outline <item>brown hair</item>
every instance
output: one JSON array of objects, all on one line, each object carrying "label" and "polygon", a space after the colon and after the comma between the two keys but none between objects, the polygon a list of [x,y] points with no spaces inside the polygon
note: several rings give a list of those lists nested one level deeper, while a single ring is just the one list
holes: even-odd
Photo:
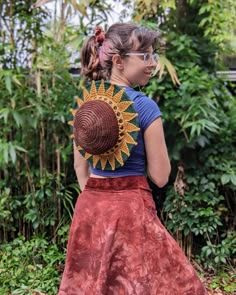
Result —
[{"label": "brown hair", "polygon": [[118,23],[111,26],[105,34],[105,38],[102,44],[97,42],[95,36],[91,36],[85,43],[82,48],[81,55],[82,74],[89,80],[95,80],[106,79],[110,77],[112,66],[112,56],[115,54],[119,54],[123,56],[132,50],[139,51],[145,51],[151,46],[155,47],[157,43],[158,39],[158,32],[152,31],[146,28],[130,23]]}]

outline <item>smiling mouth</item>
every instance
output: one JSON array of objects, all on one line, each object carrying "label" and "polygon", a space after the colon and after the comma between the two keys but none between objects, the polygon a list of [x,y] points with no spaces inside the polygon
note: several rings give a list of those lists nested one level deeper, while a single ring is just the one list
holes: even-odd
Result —
[{"label": "smiling mouth", "polygon": [[145,72],[146,75],[151,76],[152,76],[152,72]]}]

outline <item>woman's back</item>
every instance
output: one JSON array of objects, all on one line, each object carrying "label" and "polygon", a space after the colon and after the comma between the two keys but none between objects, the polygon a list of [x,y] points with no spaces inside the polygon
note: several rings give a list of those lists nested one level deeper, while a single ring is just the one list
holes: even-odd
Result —
[{"label": "woman's back", "polygon": [[143,93],[139,91],[137,91],[130,87],[124,87],[126,93],[130,99],[134,102],[133,106],[138,115],[137,119],[140,129],[137,140],[138,144],[133,147],[130,156],[126,161],[123,166],[118,168],[115,170],[105,170],[93,168],[91,165],[90,169],[91,173],[95,175],[110,177],[126,176],[135,175],[145,175],[146,171],[146,156],[144,140],[144,132],[152,122],[162,115],[157,104]]}]

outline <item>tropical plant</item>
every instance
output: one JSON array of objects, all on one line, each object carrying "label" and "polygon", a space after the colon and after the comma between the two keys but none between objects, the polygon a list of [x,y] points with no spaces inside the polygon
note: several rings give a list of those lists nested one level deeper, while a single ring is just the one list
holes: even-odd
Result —
[{"label": "tropical plant", "polygon": [[[208,8],[202,13],[202,7],[215,6],[206,0],[201,3],[197,1],[177,1],[175,6],[172,1],[157,2],[160,19],[156,17],[156,12],[147,8],[143,17],[149,26],[156,26],[158,21],[158,27],[166,41],[164,53],[174,65],[181,85],[173,85],[165,69],[160,71],[158,78],[153,78],[145,90],[153,99],[157,101],[161,109],[168,149],[172,163],[172,172],[169,187],[159,194],[164,194],[166,198],[161,216],[166,226],[176,238],[190,259],[194,251],[201,256],[201,262],[206,269],[217,270],[224,266],[226,261],[233,268],[234,256],[232,243],[227,243],[229,254],[226,258],[220,254],[225,249],[224,241],[228,231],[234,231],[235,221],[235,194],[236,160],[234,151],[236,130],[234,110],[236,102],[234,87],[228,83],[217,78],[215,71],[219,54],[227,50],[221,46],[218,39],[214,39],[213,33],[207,32],[203,24],[203,20],[211,17],[215,13],[216,17],[218,12]],[[210,251],[208,247],[214,249],[210,257],[205,256],[206,250]],[[228,26],[219,17],[220,27]],[[226,41],[223,31],[220,39]],[[230,3],[220,3],[226,7]],[[144,5],[147,1],[138,1]],[[139,9],[134,13],[139,16]]]},{"label": "tropical plant", "polygon": [[50,244],[45,238],[39,237],[35,237],[27,241],[22,237],[18,237],[12,242],[8,244],[0,246],[0,294],[32,295],[36,293],[52,295],[57,293],[64,262],[65,254],[59,250],[56,244]]}]

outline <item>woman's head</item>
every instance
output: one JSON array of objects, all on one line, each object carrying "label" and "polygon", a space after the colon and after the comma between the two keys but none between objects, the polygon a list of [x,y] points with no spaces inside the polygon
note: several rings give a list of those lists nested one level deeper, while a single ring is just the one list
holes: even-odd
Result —
[{"label": "woman's head", "polygon": [[[156,65],[152,58],[152,54],[158,39],[158,33],[136,25],[134,24],[129,24],[119,23],[111,26],[106,33],[99,29],[96,30],[95,35],[89,38],[83,46],[81,54],[82,72],[86,78],[95,80],[102,79],[129,80],[131,85],[136,84],[144,85],[150,79],[151,68]],[[142,74],[147,75],[142,82]],[[145,58],[147,62],[143,62]]]}]

